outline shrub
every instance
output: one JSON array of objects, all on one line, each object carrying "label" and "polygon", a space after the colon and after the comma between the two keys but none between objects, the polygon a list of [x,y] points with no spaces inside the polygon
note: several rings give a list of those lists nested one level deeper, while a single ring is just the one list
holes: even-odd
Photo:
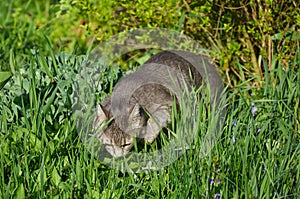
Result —
[{"label": "shrub", "polygon": [[[7,11],[2,17],[8,15],[1,28],[2,41],[0,56],[1,60],[7,60],[18,51],[26,56],[33,47],[42,48],[43,34],[47,35],[58,50],[61,49],[78,54],[83,54],[91,44],[94,36],[98,39],[94,45],[122,31],[142,27],[157,27],[171,29],[181,32],[193,38],[206,48],[213,50],[211,55],[228,85],[233,86],[242,81],[248,80],[249,85],[263,86],[264,75],[273,68],[279,66],[272,63],[272,56],[278,54],[286,67],[290,61],[295,58],[295,50],[300,36],[299,32],[300,24],[300,12],[299,3],[294,0],[289,0],[284,2],[277,0],[210,1],[198,0],[200,1],[184,0],[177,1],[171,0],[144,1],[138,0],[129,1],[89,0],[63,0],[59,1],[47,1],[43,4],[39,1],[31,1],[23,8],[17,8],[18,3],[5,2],[4,7]],[[18,60],[23,60],[21,56]],[[7,48],[12,50],[8,52]]]}]

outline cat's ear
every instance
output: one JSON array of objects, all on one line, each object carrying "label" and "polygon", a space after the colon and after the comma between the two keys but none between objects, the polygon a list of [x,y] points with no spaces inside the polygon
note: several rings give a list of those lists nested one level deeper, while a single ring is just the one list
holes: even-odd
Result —
[{"label": "cat's ear", "polygon": [[98,128],[99,126],[107,121],[107,115],[106,115],[104,110],[100,104],[97,104],[96,109],[96,116],[93,123],[93,128],[94,130]]},{"label": "cat's ear", "polygon": [[100,104],[97,104],[96,109],[97,117],[104,121],[108,120],[107,119],[107,117],[104,111],[104,110]]},{"label": "cat's ear", "polygon": [[146,117],[143,110],[142,110],[141,106],[137,103],[133,108],[129,116],[129,123],[132,129],[135,129],[143,127],[144,123],[145,123]]}]

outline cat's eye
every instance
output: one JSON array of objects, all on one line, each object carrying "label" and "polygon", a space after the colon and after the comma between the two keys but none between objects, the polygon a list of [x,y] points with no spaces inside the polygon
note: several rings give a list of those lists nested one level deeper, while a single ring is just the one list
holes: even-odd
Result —
[{"label": "cat's eye", "polygon": [[124,147],[129,146],[132,144],[130,143],[126,144],[121,145],[122,148],[126,148]]}]

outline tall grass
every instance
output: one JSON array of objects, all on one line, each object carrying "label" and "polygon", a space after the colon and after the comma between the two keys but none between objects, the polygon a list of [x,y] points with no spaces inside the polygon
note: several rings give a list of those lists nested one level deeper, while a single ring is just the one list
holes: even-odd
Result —
[{"label": "tall grass", "polygon": [[[228,101],[226,115],[221,133],[211,151],[205,156],[201,155],[202,132],[207,132],[209,121],[204,116],[199,123],[200,133],[196,135],[192,147],[185,152],[178,160],[161,170],[141,173],[123,173],[106,166],[93,157],[79,139],[70,110],[71,105],[69,93],[74,75],[84,57],[61,54],[51,59],[39,54],[33,54],[19,72],[17,71],[6,86],[1,90],[0,107],[1,112],[0,119],[0,198],[182,198],[295,198],[300,195],[300,169],[299,126],[300,72],[298,68],[300,63],[300,49],[288,68],[283,66],[281,60],[274,58],[272,70],[265,72],[265,86],[258,91],[253,87],[246,86],[245,81],[227,92]],[[105,85],[109,79],[116,79],[115,73],[106,70],[102,81]],[[200,109],[202,114],[208,110]]]}]

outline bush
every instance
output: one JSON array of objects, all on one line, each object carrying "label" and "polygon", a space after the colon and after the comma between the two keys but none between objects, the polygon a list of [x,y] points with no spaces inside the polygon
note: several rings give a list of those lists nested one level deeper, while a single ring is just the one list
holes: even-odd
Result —
[{"label": "bush", "polygon": [[[226,74],[228,83],[235,84],[234,82],[244,80],[240,70],[244,71],[248,79],[252,77],[258,84],[264,77],[264,73],[272,69],[272,55],[280,53],[287,59],[293,59],[296,51],[296,40],[300,39],[297,29],[300,27],[299,14],[299,4],[294,1],[276,1],[264,0],[262,1],[252,0],[250,1],[218,1],[213,3],[209,1],[198,1],[194,3],[191,2],[186,12],[186,32],[192,35],[199,40],[205,47],[214,49],[216,58],[221,68]],[[242,64],[243,68],[237,65],[238,61]],[[293,35],[291,39],[287,37]]]},{"label": "bush", "polygon": [[[142,27],[157,27],[171,29],[186,34],[199,42],[204,47],[212,50],[212,56],[227,84],[233,86],[242,81],[248,80],[249,85],[263,86],[263,80],[266,72],[279,66],[272,63],[272,56],[277,54],[287,68],[289,62],[295,58],[295,51],[300,35],[298,31],[300,27],[300,7],[296,0],[289,0],[284,2],[277,0],[210,1],[201,0],[197,1],[185,0],[176,1],[172,0],[145,1],[137,0],[130,1],[90,0],[68,0],[39,2],[41,1],[30,1],[23,9],[17,8],[17,3],[4,2],[4,7],[7,11],[3,16],[7,15],[6,19],[1,28],[2,40],[0,58],[3,63],[20,50],[24,57],[34,47],[41,49],[41,43],[45,43],[43,34],[47,35],[57,50],[63,50],[83,55],[91,44],[95,35],[98,41],[94,41],[94,45],[122,31]],[[21,56],[17,61],[23,60]],[[7,46],[12,52],[7,51]]]},{"label": "bush", "polygon": [[[272,61],[272,54],[280,53],[280,56],[287,60],[293,59],[295,52],[297,41],[300,37],[297,31],[300,25],[300,12],[298,3],[295,1],[280,1],[276,0],[229,1],[169,1],[161,0],[153,2],[148,0],[144,1],[135,0],[130,2],[126,1],[107,1],[83,0],[79,1],[60,1],[60,9],[58,17],[65,17],[67,14],[73,22],[77,22],[77,28],[81,26],[80,38],[84,40],[89,40],[95,34],[100,42],[112,35],[124,30],[141,27],[160,27],[178,30],[195,39],[205,47],[214,51],[212,55],[230,86],[234,85],[239,81],[252,78],[256,85],[261,85],[265,72],[273,68]],[[242,77],[241,71],[245,73],[246,77]],[[237,63],[242,63],[242,67]]]}]

